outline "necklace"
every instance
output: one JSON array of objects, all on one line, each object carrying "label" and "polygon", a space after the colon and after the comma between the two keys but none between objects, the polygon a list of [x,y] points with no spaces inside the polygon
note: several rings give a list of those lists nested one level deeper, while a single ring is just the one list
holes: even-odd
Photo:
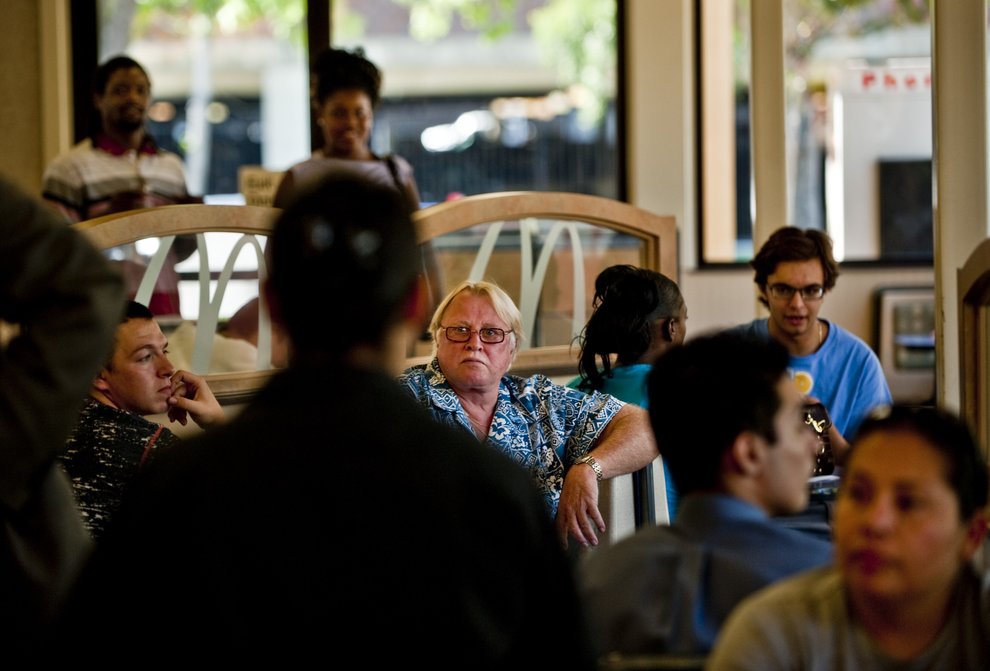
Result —
[{"label": "necklace", "polygon": [[818,319],[818,331],[819,339],[818,348],[820,348],[822,344],[823,340],[823,326],[822,322]]}]

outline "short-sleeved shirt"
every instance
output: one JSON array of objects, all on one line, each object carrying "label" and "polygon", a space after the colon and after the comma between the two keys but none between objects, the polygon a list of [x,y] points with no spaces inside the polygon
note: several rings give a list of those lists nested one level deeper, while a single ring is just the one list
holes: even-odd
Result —
[{"label": "short-sleeved shirt", "polygon": [[[878,405],[890,404],[892,397],[878,357],[865,342],[832,322],[827,322],[829,327],[827,336],[819,349],[810,355],[799,357],[791,355],[789,371],[802,394],[817,398],[825,405],[834,424],[840,433],[848,439],[870,411]],[[767,340],[771,338],[767,319],[757,319],[750,323],[734,327],[732,331]]]},{"label": "short-sleeved shirt", "polygon": [[59,206],[64,215],[73,222],[85,220],[106,214],[114,209],[113,198],[122,193],[142,194],[133,207],[147,207],[177,203],[189,199],[182,160],[175,154],[158,147],[149,136],[137,151],[124,147],[105,136],[98,136],[95,145],[92,139],[85,139],[67,152],[57,157],[48,165],[43,178],[43,197]]},{"label": "short-sleeved shirt", "polygon": [[[551,517],[555,516],[567,468],[592,449],[604,429],[625,404],[612,396],[596,392],[587,394],[555,383],[546,376],[538,374],[528,378],[504,375],[500,381],[494,416],[486,442],[529,470],[543,497]],[[400,383],[441,423],[457,426],[475,436],[472,425],[455,392],[440,369],[436,358],[428,364],[407,369],[399,378]]]},{"label": "short-sleeved shirt", "polygon": [[[385,187],[394,188],[411,197],[414,193],[418,202],[418,192],[415,185],[413,168],[403,157],[395,155],[367,160],[348,159],[326,156],[318,149],[312,157],[289,168],[286,173],[291,176],[293,188],[292,193],[284,193],[280,189],[276,194],[274,207],[286,207],[292,194],[302,191],[331,175],[355,176]],[[421,203],[410,203],[416,210]]]}]

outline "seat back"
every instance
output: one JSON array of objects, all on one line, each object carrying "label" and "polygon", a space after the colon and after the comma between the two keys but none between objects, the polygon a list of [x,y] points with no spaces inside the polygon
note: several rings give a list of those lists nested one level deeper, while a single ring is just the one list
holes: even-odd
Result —
[{"label": "seat back", "polygon": [[[251,356],[247,361],[241,355],[234,370],[216,371],[210,364],[218,359],[215,349],[228,346],[216,333],[224,315],[232,313],[247,302],[261,297],[260,286],[266,275],[264,247],[279,210],[269,207],[232,205],[187,204],[167,206],[116,213],[76,224],[77,228],[125,270],[130,292],[136,301],[148,305],[164,278],[171,273],[178,279],[181,314],[160,316],[159,320],[167,334],[187,323],[193,326],[190,351],[175,355],[184,357],[180,362],[194,372],[207,375],[208,382],[222,405],[242,403],[267,382],[271,367],[272,333],[267,308],[262,300],[257,311],[257,343],[252,348],[243,343]],[[177,264],[175,253],[180,245],[185,249],[178,256],[183,258]]]}]

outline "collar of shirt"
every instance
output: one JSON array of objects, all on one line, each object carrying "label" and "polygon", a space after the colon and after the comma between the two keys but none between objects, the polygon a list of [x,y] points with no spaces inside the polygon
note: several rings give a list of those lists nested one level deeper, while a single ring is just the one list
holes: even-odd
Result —
[{"label": "collar of shirt", "polygon": [[[96,148],[115,156],[120,156],[126,154],[130,149],[102,132],[101,134],[97,135],[94,143]],[[158,151],[158,147],[151,135],[145,134],[141,144],[138,149],[138,154],[155,155]]]}]

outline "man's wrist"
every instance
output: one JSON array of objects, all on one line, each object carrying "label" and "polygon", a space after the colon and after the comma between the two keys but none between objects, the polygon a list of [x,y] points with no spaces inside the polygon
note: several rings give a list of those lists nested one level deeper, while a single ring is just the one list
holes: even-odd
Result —
[{"label": "man's wrist", "polygon": [[604,474],[602,468],[595,458],[589,454],[587,454],[575,460],[575,465],[584,464],[592,468],[596,476],[596,480],[600,482],[603,478]]}]

